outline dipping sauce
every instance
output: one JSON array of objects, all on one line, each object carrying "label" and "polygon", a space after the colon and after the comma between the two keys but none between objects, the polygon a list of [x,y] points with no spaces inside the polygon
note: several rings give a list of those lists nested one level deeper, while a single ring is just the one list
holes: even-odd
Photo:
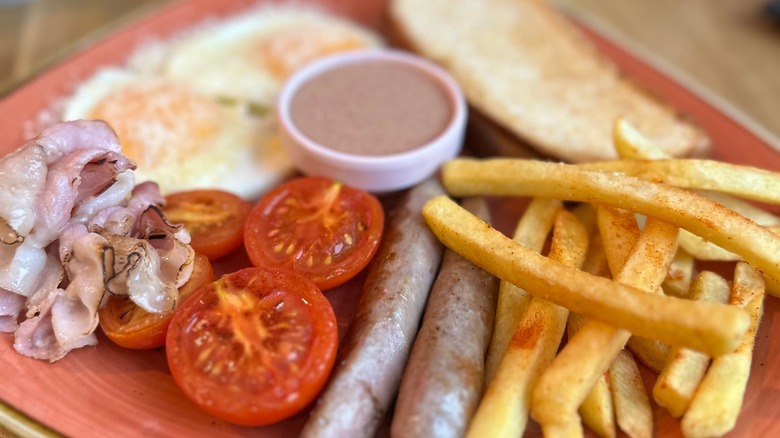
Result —
[{"label": "dipping sauce", "polygon": [[433,140],[443,132],[452,119],[453,111],[452,99],[433,77],[416,67],[397,62],[379,60],[348,64],[327,71],[310,79],[301,86],[292,99],[290,107],[290,114],[293,124],[307,137],[325,147],[340,152],[358,155],[388,155],[407,152],[420,147]]}]

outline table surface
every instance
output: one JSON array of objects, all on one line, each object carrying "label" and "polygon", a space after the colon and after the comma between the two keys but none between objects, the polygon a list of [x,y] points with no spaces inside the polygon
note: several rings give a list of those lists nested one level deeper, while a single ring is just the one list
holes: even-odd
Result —
[{"label": "table surface", "polygon": [[[640,0],[549,0],[566,12],[587,22],[647,56],[708,95],[751,119],[770,136],[780,137],[780,22],[774,21],[765,12],[768,0],[656,0],[651,2]],[[11,89],[25,79],[106,34],[123,23],[164,4],[170,0],[0,0],[0,93]],[[10,436],[0,428],[0,438]]]}]

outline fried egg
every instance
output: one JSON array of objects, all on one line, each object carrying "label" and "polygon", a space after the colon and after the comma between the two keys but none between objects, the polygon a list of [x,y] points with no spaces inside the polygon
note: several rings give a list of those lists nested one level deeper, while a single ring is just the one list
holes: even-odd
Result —
[{"label": "fried egg", "polygon": [[285,80],[298,68],[312,60],[338,52],[380,46],[382,40],[374,33],[348,21],[313,10],[287,6],[265,7],[217,21],[196,26],[173,38],[141,47],[131,54],[125,66],[102,69],[81,84],[65,105],[63,120],[103,119],[116,131],[125,154],[137,163],[136,178],[138,182],[152,180],[158,183],[163,194],[199,188],[217,188],[233,192],[250,200],[256,199],[271,187],[293,173],[294,169],[279,140],[273,110],[275,100]]},{"label": "fried egg", "polygon": [[315,59],[339,52],[381,46],[381,39],[374,33],[348,21],[313,10],[289,7],[266,7],[231,19],[209,29],[205,29],[181,40],[174,48],[164,67],[164,74],[168,77],[187,84],[204,93],[233,101],[242,101],[263,107],[272,107],[283,83],[292,73],[305,64]]},{"label": "fried egg", "polygon": [[244,106],[220,102],[183,84],[168,79],[141,74],[118,68],[108,68],[100,71],[79,86],[75,94],[66,102],[63,120],[98,119],[106,121],[116,131],[125,154],[137,164],[136,181],[152,180],[159,184],[163,194],[199,188],[218,188],[232,192],[249,199],[256,199],[269,188],[290,174],[293,168],[276,135],[272,117],[255,115]]}]

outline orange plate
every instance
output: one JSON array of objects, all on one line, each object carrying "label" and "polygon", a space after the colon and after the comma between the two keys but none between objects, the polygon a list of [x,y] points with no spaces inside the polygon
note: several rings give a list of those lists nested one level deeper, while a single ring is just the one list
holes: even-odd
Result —
[{"label": "orange plate", "polygon": [[[75,351],[59,362],[52,364],[20,356],[13,349],[11,335],[0,335],[0,369],[3,377],[0,387],[0,424],[16,431],[33,420],[67,436],[138,436],[143,434],[177,436],[292,436],[302,426],[306,413],[270,427],[249,428],[230,425],[205,414],[186,399],[172,380],[162,350],[140,352],[120,349],[100,334],[100,346]],[[224,16],[256,3],[252,1],[191,0],[175,3],[116,33],[26,83],[0,101],[0,125],[0,154],[4,154],[21,145],[27,134],[34,131],[37,114],[58,98],[72,91],[76,82],[88,76],[101,66],[120,63],[136,46],[152,37],[163,38],[204,19]],[[780,170],[780,155],[764,141],[743,126],[668,77],[602,36],[583,28],[596,45],[631,76],[666,98],[679,109],[695,118],[714,137],[715,157],[722,160]],[[780,300],[771,297],[766,300],[766,309],[756,348],[754,364],[742,415],[733,436],[780,436],[780,345]],[[381,23],[386,0],[332,0],[327,2],[334,11],[371,26]],[[339,319],[339,329],[342,336],[354,313],[361,275],[349,283],[328,293]],[[656,407],[656,433],[663,436],[680,436],[678,423]],[[223,272],[246,263],[245,255],[239,252],[215,268]]]}]

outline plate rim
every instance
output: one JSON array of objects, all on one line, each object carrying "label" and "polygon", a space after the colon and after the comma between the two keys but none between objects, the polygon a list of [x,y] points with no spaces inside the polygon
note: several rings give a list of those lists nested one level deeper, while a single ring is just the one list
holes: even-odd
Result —
[{"label": "plate rim", "polygon": [[[569,19],[587,29],[592,35],[612,45],[638,62],[655,71],[669,81],[683,88],[695,98],[734,122],[775,152],[780,153],[780,139],[754,119],[680,70],[643,47],[620,38],[614,30],[596,20],[579,16],[566,15]],[[85,55],[95,46],[106,42],[121,33],[132,32],[134,28],[161,14],[169,14],[186,4],[188,0],[174,0],[160,5],[150,5],[111,25],[104,26],[79,40],[70,50],[60,52],[34,73],[7,89],[0,90],[0,103],[16,92],[23,90],[28,84],[43,77],[52,70],[76,57]],[[0,437],[6,428],[9,432],[22,436],[49,437],[63,436],[54,427],[36,420],[16,408],[10,403],[0,398]]]}]

